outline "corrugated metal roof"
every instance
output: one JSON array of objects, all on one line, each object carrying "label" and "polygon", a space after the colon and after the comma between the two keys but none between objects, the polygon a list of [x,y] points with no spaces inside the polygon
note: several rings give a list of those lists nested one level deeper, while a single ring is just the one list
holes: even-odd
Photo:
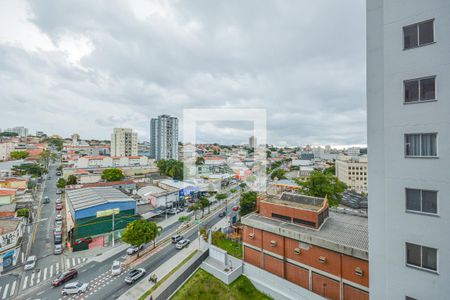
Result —
[{"label": "corrugated metal roof", "polygon": [[66,191],[67,194],[67,198],[71,205],[74,211],[90,207],[99,205],[110,202],[135,201],[131,198],[117,189],[110,187],[92,187],[90,188],[86,188],[71,190]]}]

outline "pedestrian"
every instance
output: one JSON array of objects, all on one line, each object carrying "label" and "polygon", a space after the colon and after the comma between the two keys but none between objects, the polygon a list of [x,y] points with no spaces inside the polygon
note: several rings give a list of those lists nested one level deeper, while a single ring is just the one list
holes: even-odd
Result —
[{"label": "pedestrian", "polygon": [[152,294],[149,299],[149,300],[153,300]]}]

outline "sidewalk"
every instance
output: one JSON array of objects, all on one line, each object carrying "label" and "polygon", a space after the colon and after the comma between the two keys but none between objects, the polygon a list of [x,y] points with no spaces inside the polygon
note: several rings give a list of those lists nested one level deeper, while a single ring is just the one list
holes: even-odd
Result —
[{"label": "sidewalk", "polygon": [[[193,241],[188,247],[183,249],[173,256],[163,264],[151,273],[148,273],[146,276],[118,298],[120,300],[135,300],[142,296],[145,292],[151,288],[154,284],[148,280],[152,274],[156,274],[159,281],[170,272],[193,252],[199,249],[199,245],[197,241]],[[205,242],[201,239],[202,243],[201,248],[203,249]],[[173,246],[169,244],[168,247]]]}]

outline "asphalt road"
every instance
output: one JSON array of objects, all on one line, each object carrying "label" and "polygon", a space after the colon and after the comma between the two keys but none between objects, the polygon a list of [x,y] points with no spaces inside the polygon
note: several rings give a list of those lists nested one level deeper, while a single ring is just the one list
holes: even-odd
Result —
[{"label": "asphalt road", "polygon": [[[79,274],[77,280],[84,282],[89,282],[90,287],[88,293],[77,296],[68,296],[62,297],[61,293],[62,287],[53,287],[48,283],[35,288],[29,292],[26,291],[17,298],[29,300],[35,299],[44,300],[67,299],[116,299],[131,287],[123,281],[127,271],[124,272],[119,276],[112,277],[110,271],[113,260],[118,260],[123,261],[127,256],[125,250],[101,262],[92,261],[84,265],[78,269]],[[149,274],[161,265],[177,251],[174,245],[170,245],[161,249],[136,267],[144,268]],[[177,222],[163,230],[159,239],[174,234],[177,229],[181,224]],[[220,221],[218,215],[221,210],[218,210],[206,221],[202,223],[202,226],[210,227]],[[198,237],[197,228],[194,227],[184,236],[193,241]],[[228,204],[228,212],[232,215],[237,213],[231,210],[234,201]],[[151,243],[146,247],[152,247]]]}]

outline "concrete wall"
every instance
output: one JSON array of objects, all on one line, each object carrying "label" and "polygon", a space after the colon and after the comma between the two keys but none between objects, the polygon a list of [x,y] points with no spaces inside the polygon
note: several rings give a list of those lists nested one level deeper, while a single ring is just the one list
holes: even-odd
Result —
[{"label": "concrete wall", "polygon": [[276,300],[322,300],[326,299],[320,296],[298,286],[290,282],[272,274],[268,272],[255,267],[247,263],[244,263],[243,268],[243,274],[248,277],[257,289],[271,297]]}]

